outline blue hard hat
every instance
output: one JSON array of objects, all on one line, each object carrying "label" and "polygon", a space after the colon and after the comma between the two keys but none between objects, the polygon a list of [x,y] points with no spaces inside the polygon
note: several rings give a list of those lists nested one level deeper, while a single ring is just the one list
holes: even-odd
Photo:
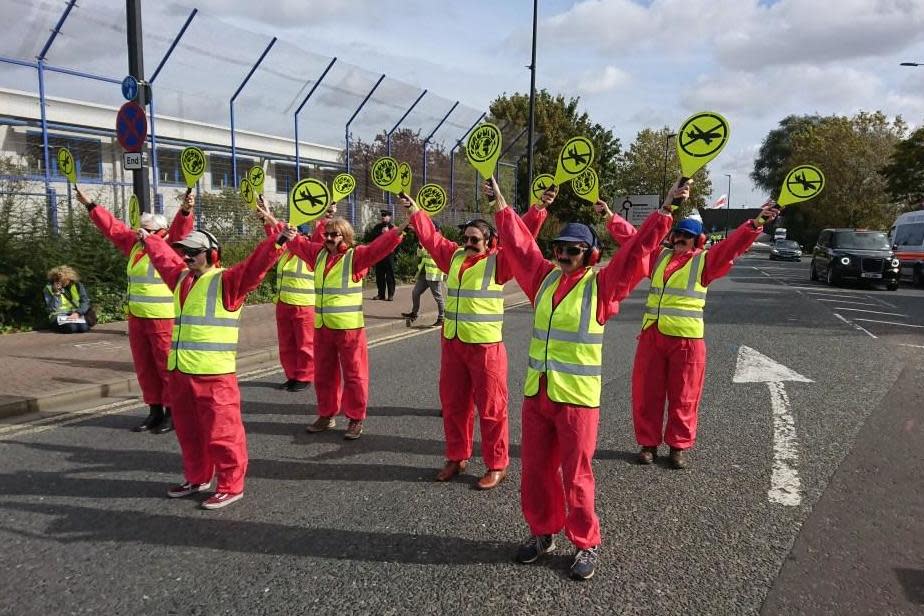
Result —
[{"label": "blue hard hat", "polygon": [[304,235],[308,235],[311,231],[311,227],[309,223],[303,223],[299,225],[298,225],[297,229],[300,234]]},{"label": "blue hard hat", "polygon": [[685,232],[695,237],[701,235],[703,227],[701,220],[689,217],[682,220],[673,230],[676,232]]}]

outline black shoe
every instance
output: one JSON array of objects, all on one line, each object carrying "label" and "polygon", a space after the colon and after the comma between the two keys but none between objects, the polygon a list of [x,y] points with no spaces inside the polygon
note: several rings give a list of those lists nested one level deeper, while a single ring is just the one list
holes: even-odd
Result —
[{"label": "black shoe", "polygon": [[688,468],[689,462],[685,449],[671,448],[669,457],[670,465],[673,469],[681,470]]},{"label": "black shoe", "polygon": [[418,315],[414,312],[407,312],[403,313],[401,313],[402,318],[407,318],[416,319]]},{"label": "black shoe", "polygon": [[151,427],[151,433],[156,434],[164,434],[174,430],[171,413],[167,409],[162,419],[156,426]]},{"label": "black shoe", "polygon": [[146,432],[161,422],[164,416],[164,411],[162,405],[149,405],[149,414],[145,420],[139,425],[132,428],[132,432]]},{"label": "black shoe", "polygon": [[394,298],[392,297],[388,297],[386,301],[394,301]]},{"label": "black shoe", "polygon": [[375,296],[369,299],[373,300],[383,300],[386,298],[379,296]]},{"label": "black shoe", "polygon": [[550,553],[555,549],[554,537],[551,535],[535,535],[530,537],[520,545],[516,554],[515,558],[517,562],[524,564],[535,562],[540,556]]},{"label": "black shoe", "polygon": [[295,381],[294,379],[287,379],[286,381],[277,385],[277,389],[284,390],[288,390],[289,388]]},{"label": "black shoe", "polygon": [[443,326],[444,322],[444,318],[442,317],[437,317],[436,321],[430,326],[433,327],[439,327]]},{"label": "black shoe", "polygon": [[570,569],[570,575],[572,579],[579,580],[587,580],[594,576],[599,546],[579,550],[576,554]]},{"label": "black shoe", "polygon": [[312,382],[308,381],[290,380],[286,388],[287,391],[291,392],[295,392],[302,391],[308,388]]}]

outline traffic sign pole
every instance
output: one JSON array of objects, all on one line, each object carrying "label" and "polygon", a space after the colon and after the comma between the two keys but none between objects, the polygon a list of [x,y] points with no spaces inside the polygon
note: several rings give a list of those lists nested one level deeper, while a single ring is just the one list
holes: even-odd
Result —
[{"label": "traffic sign pole", "polygon": [[[143,85],[144,79],[142,21],[141,0],[126,0],[128,64],[129,74]],[[151,197],[149,193],[149,180],[147,167],[132,171],[134,193],[138,198],[141,212],[152,212]],[[135,100],[143,109],[147,103],[146,87],[141,85]],[[143,152],[146,147],[145,143],[140,151]]]}]

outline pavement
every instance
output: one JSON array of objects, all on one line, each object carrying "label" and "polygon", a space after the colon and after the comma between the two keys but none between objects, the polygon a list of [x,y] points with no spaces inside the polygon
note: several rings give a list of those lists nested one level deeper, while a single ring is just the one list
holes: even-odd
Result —
[{"label": "pavement", "polygon": [[278,391],[279,371],[274,365],[239,376],[250,460],[245,499],[213,513],[196,506],[205,496],[167,500],[164,488],[181,477],[181,459],[174,435],[135,434],[129,430],[146,411],[135,401],[94,402],[56,416],[23,415],[0,423],[0,615],[65,614],[499,614],[816,615],[919,614],[924,612],[924,489],[924,398],[924,290],[903,287],[899,292],[808,282],[808,262],[779,264],[751,255],[710,288],[706,312],[708,364],[699,420],[699,437],[687,471],[673,471],[663,461],[645,468],[632,462],[637,450],[631,423],[629,382],[645,291],[634,292],[606,328],[598,446],[593,465],[603,541],[596,576],[584,584],[567,579],[574,547],[560,534],[556,553],[527,567],[512,562],[516,546],[528,533],[519,505],[522,390],[531,328],[531,308],[512,302],[505,318],[504,337],[509,359],[510,470],[506,481],[490,492],[471,489],[484,470],[477,435],[468,471],[445,485],[433,481],[445,454],[438,388],[439,334],[434,328],[406,329],[402,321],[370,343],[370,402],[364,435],[357,441],[344,441],[342,417],[333,431],[311,435],[303,429],[315,416],[315,391]]},{"label": "pavement", "polygon": [[[86,334],[67,335],[45,330],[0,336],[0,361],[8,368],[0,381],[0,418],[32,413],[55,413],[104,400],[130,400],[140,395],[131,357],[127,335],[127,321],[99,325]],[[275,308],[273,304],[247,305],[243,311],[238,354],[239,373],[274,365],[279,361],[276,337]],[[405,330],[406,324],[400,313],[410,310],[412,285],[397,285],[394,301],[372,301],[376,288],[367,286],[364,307],[367,335],[371,342]],[[421,300],[421,313],[414,328],[426,327],[435,321],[437,310],[431,294],[426,291]],[[507,286],[507,300],[514,303],[527,300],[519,289],[513,284]]]}]

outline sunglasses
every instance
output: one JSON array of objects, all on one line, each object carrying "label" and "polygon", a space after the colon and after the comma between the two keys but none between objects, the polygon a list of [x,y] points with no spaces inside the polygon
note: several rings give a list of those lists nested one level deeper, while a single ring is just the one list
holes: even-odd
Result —
[{"label": "sunglasses", "polygon": [[674,231],[673,234],[674,236],[690,240],[694,239],[695,237],[694,235],[689,233],[685,231]]},{"label": "sunglasses", "polygon": [[476,245],[480,244],[483,240],[483,238],[472,236],[466,235],[462,235],[462,241],[463,245]]},{"label": "sunglasses", "polygon": [[325,238],[334,239],[342,236],[342,233],[338,232],[324,232],[323,234]]},{"label": "sunglasses", "polygon": [[587,249],[583,247],[579,246],[571,245],[554,245],[554,249],[558,252],[572,257],[582,255]]},{"label": "sunglasses", "polygon": [[186,257],[194,258],[203,253],[207,250],[201,247],[196,249],[192,248],[183,248],[182,252]]}]

